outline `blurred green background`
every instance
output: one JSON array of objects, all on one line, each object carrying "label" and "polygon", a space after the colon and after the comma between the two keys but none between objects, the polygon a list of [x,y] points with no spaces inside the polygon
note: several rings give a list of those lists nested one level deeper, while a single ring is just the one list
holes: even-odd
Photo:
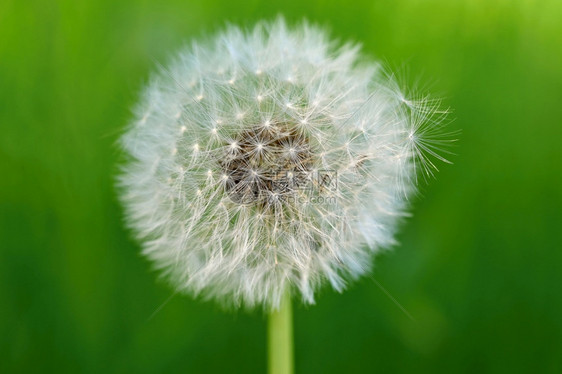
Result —
[{"label": "blurred green background", "polygon": [[128,120],[139,91],[157,61],[164,61],[187,40],[218,30],[227,21],[245,25],[283,13],[292,23],[304,17],[329,27],[333,36],[362,42],[365,52],[397,68],[408,82],[424,82],[454,110],[452,129],[462,129],[456,154],[415,203],[413,217],[402,227],[399,247],[378,257],[374,277],[413,317],[413,321],[369,278],[363,279],[341,295],[324,289],[314,307],[295,307],[296,368],[299,373],[385,373],[562,372],[562,1],[435,0],[425,1],[258,1],[210,0],[200,3],[185,1],[1,1],[0,12],[0,372],[143,373],[258,373],[266,371],[265,318],[261,313],[225,313],[213,304],[175,295],[165,284],[159,283],[122,224],[122,211],[116,200],[113,181],[120,155],[115,142]]}]

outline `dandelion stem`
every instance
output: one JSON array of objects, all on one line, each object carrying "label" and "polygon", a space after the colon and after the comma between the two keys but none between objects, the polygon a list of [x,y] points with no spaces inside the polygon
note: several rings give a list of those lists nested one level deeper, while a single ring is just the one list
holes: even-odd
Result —
[{"label": "dandelion stem", "polygon": [[268,322],[268,370],[269,374],[293,374],[293,328],[291,298],[287,290],[282,297],[280,308],[278,311],[274,311],[269,315]]}]

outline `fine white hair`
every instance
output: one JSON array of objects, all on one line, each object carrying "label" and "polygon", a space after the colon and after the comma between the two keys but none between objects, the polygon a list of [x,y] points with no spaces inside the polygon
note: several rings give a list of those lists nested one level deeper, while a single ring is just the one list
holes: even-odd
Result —
[{"label": "fine white hair", "polygon": [[375,62],[362,58],[358,45],[337,43],[329,39],[323,29],[304,23],[291,29],[281,18],[271,22],[261,22],[249,31],[232,26],[214,37],[183,49],[171,63],[154,75],[121,142],[128,157],[119,178],[121,197],[126,209],[128,222],[143,244],[143,252],[179,291],[216,300],[225,305],[252,307],[261,306],[267,310],[278,308],[283,293],[289,290],[307,303],[313,303],[316,290],[326,282],[339,292],[351,281],[370,271],[375,252],[392,245],[398,221],[406,214],[408,199],[415,190],[418,174],[431,175],[436,169],[431,159],[443,159],[437,153],[444,141],[440,134],[445,112],[439,110],[438,102],[423,98],[407,98],[393,78]]}]

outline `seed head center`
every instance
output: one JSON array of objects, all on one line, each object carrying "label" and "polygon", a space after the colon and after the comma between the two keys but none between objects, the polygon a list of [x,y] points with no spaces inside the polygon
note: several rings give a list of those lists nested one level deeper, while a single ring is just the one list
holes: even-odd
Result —
[{"label": "seed head center", "polygon": [[228,150],[218,162],[228,178],[225,184],[226,190],[233,201],[242,204],[249,204],[254,203],[258,206],[266,207],[272,198],[287,197],[297,192],[298,186],[295,182],[295,176],[306,176],[312,168],[314,160],[314,154],[308,137],[297,130],[297,126],[284,122],[272,123],[267,127],[257,126],[239,133],[231,144],[236,144],[236,147],[225,145]]}]

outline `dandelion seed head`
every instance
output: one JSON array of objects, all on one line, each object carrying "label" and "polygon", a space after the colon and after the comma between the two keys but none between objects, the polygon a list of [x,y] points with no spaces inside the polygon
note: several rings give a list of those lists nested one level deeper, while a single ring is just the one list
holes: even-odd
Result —
[{"label": "dandelion seed head", "polygon": [[389,75],[375,62],[364,62],[357,46],[332,42],[321,28],[305,24],[291,29],[280,19],[273,22],[261,22],[248,32],[232,26],[214,38],[182,50],[171,64],[154,76],[137,108],[136,117],[120,141],[129,157],[118,180],[129,223],[143,244],[143,252],[178,290],[233,306],[277,308],[284,290],[290,289],[306,303],[314,303],[315,292],[325,283],[340,291],[351,281],[370,271],[374,253],[392,245],[398,222],[406,213],[409,196],[416,191],[417,174],[432,175],[436,170],[435,159],[446,161],[440,154],[448,141],[441,130],[446,113],[440,110],[437,100],[406,98]]}]

